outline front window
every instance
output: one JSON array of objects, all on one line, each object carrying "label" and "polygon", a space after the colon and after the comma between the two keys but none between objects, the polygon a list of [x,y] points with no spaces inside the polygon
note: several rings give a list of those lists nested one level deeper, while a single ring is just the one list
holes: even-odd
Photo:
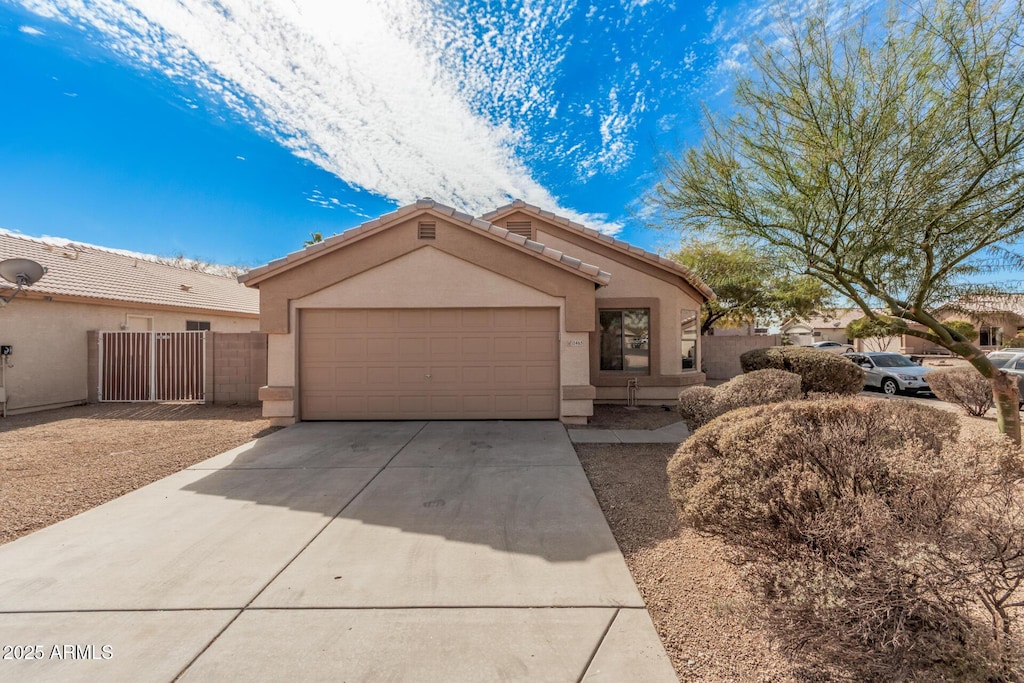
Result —
[{"label": "front window", "polygon": [[645,374],[649,373],[650,341],[650,309],[622,309],[620,310],[603,310],[599,311],[600,333],[600,371],[621,371]]},{"label": "front window", "polygon": [[209,321],[198,321],[186,320],[186,331],[208,331],[211,329],[211,325]]},{"label": "front window", "polygon": [[998,327],[992,327],[982,326],[979,331],[979,345],[983,347],[986,346],[1002,346],[1002,328]]},{"label": "front window", "polygon": [[681,313],[681,334],[680,338],[681,348],[681,369],[686,370],[696,368],[697,358],[697,339],[699,332],[699,310],[691,310],[683,309]]}]

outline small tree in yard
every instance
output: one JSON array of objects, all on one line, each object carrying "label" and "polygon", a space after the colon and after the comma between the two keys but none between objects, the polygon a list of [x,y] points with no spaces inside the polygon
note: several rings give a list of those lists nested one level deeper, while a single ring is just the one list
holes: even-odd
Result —
[{"label": "small tree in yard", "polygon": [[862,339],[870,350],[880,351],[888,349],[892,341],[901,334],[885,321],[865,317],[851,321],[846,327],[846,334],[849,339]]},{"label": "small tree in yard", "polygon": [[1024,234],[1024,0],[936,0],[924,6],[894,3],[884,23],[835,29],[827,6],[801,26],[789,24],[783,41],[754,47],[752,75],[737,85],[738,113],[726,121],[709,117],[704,142],[669,163],[654,198],[671,224],[742,241],[798,271],[815,277],[860,307],[868,318],[885,322],[901,333],[922,338],[968,360],[991,384],[1000,430],[1021,443],[1016,383],[991,363],[977,346],[939,321],[932,312],[939,303],[992,293],[993,288],[973,284],[980,276],[1019,268],[1024,261],[1012,248]]},{"label": "small tree in yard", "polygon": [[785,267],[759,254],[749,246],[739,244],[730,246],[715,242],[694,240],[668,256],[690,269],[715,292],[717,299],[705,303],[702,308],[701,335],[709,334],[718,322],[741,324],[757,321],[779,321],[792,317],[806,317],[829,305],[830,292],[818,279],[803,275],[792,275]]}]

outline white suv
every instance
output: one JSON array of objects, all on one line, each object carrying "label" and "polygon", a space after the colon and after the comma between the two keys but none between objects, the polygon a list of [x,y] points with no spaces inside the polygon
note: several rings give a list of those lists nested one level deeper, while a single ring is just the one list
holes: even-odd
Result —
[{"label": "white suv", "polygon": [[996,367],[1010,374],[1018,376],[1018,388],[1021,393],[1021,405],[1024,405],[1024,349],[1016,348],[1009,348],[998,351],[990,352],[988,357]]}]

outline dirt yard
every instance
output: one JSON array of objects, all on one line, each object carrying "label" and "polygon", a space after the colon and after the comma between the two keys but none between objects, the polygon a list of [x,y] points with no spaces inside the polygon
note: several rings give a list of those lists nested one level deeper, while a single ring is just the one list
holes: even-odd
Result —
[{"label": "dirt yard", "polygon": [[666,466],[678,446],[670,444],[576,444],[576,451],[681,681],[721,682],[732,681],[757,682],[793,681],[791,665],[773,649],[767,633],[759,621],[753,597],[742,587],[737,569],[723,559],[723,545],[713,539],[702,538],[681,526],[669,496]]},{"label": "dirt yard", "polygon": [[0,418],[0,545],[91,508],[274,430],[261,416],[261,408],[206,406],[186,404],[99,404]]},{"label": "dirt yard", "polygon": [[654,430],[680,421],[680,415],[674,408],[668,409],[658,406],[641,406],[631,409],[621,405],[594,405],[594,414],[587,425],[570,425],[574,429],[637,429]]},{"label": "dirt yard", "polygon": [[[739,569],[725,561],[726,547],[715,539],[701,537],[681,525],[668,494],[667,463],[678,447],[672,444],[575,444],[576,451],[681,681],[706,683],[745,682],[788,682],[829,679],[823,672],[801,671],[773,646],[768,628],[761,622],[758,603],[743,585]],[[996,430],[994,414],[979,418],[965,416],[957,407],[932,399],[909,397],[885,397],[873,391],[867,397],[877,400],[907,400],[959,413],[965,438],[974,433]],[[610,428],[644,428],[650,417],[617,407],[601,406],[600,420]]]}]

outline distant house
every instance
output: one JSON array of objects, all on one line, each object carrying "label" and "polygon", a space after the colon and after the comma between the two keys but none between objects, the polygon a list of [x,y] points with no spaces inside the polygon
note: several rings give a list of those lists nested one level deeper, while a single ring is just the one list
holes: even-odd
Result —
[{"label": "distant house", "polygon": [[[934,309],[934,315],[941,322],[956,320],[965,320],[973,324],[980,334],[976,344],[984,350],[994,350],[1002,347],[1004,343],[1024,330],[1024,294],[1005,294],[997,296],[962,300],[941,305]],[[808,345],[820,341],[834,341],[853,344],[859,350],[874,350],[878,343],[847,339],[846,327],[851,321],[863,317],[863,313],[858,307],[832,310],[819,316],[806,319],[792,319],[782,324],[781,331],[793,344]],[[909,354],[949,353],[937,345],[912,335],[901,335],[883,341],[884,347],[876,350],[888,350]],[[924,326],[912,325],[923,330]]]},{"label": "distant house", "polygon": [[[935,313],[937,319],[944,322],[951,320],[965,320],[971,322],[979,332],[979,336],[975,343],[984,350],[993,350],[1002,348],[1005,342],[1024,331],[1024,294],[1008,294],[985,297],[974,297],[944,304],[936,308]],[[907,353],[930,353],[939,349],[925,340],[910,336],[904,338],[904,347]]]},{"label": "distant house", "polygon": [[[26,257],[48,268],[45,277],[0,309],[0,345],[12,345],[12,354],[0,359],[7,362],[2,374],[8,414],[84,403],[89,395],[87,384],[87,332],[93,330],[173,331],[206,330],[229,332],[249,332],[258,329],[258,293],[239,284],[234,278],[156,262],[149,258],[101,248],[71,244],[63,240],[40,239],[0,232],[0,260]],[[0,296],[9,297],[14,287],[0,279]]]},{"label": "distant house", "polygon": [[863,311],[858,308],[839,308],[823,312],[819,315],[806,318],[795,318],[785,321],[780,328],[780,332],[794,345],[806,346],[823,341],[832,341],[840,343],[851,343],[861,351],[861,346],[848,338],[846,332],[847,325],[854,320],[864,317]]},{"label": "distant house", "polygon": [[682,387],[702,383],[699,308],[715,295],[698,277],[681,265],[519,200],[478,218],[426,198],[242,275],[241,280],[260,291],[261,329],[268,334],[268,386],[261,393],[265,415],[275,421],[361,419],[559,419],[568,423],[585,423],[596,403],[672,403]]}]

